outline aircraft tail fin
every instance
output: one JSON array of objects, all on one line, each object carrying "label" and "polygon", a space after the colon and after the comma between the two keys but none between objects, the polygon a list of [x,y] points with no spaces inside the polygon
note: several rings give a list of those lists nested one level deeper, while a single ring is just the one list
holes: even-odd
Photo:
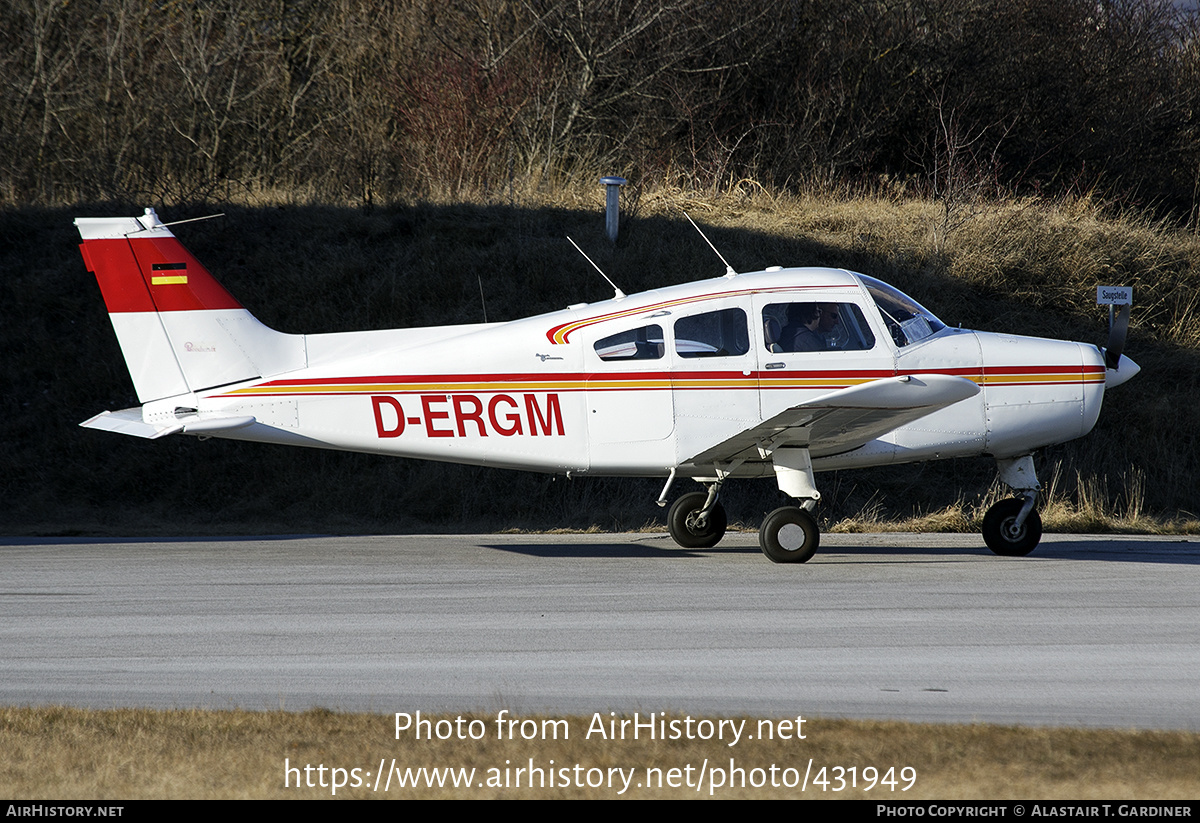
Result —
[{"label": "aircraft tail fin", "polygon": [[304,336],[279,333],[261,324],[190,254],[150,208],[143,216],[130,218],[78,218],[74,221],[82,237],[81,252],[87,266],[96,276],[141,403],[303,368],[307,361]]}]

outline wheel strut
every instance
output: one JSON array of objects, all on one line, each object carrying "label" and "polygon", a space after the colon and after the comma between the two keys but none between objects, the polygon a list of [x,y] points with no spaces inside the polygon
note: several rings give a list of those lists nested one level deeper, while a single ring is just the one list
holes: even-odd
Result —
[{"label": "wheel strut", "polygon": [[687,519],[688,528],[697,531],[702,531],[706,529],[711,514],[718,503],[721,486],[723,485],[724,479],[720,479],[708,485],[707,495],[703,507],[699,510],[689,515]]}]

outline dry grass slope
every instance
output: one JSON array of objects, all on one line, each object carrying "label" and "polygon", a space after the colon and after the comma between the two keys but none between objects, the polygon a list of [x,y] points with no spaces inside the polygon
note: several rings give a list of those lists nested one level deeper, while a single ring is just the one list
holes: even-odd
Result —
[{"label": "dry grass slope", "polygon": [[[399,203],[377,208],[307,204],[286,193],[161,209],[170,221],[224,210],[228,218],[180,228],[184,241],[265,323],[284,330],[313,332],[471,322],[510,319],[608,295],[608,288],[563,238],[573,236],[627,293],[721,274],[722,267],[680,214],[691,213],[737,270],[777,265],[835,265],[881,277],[912,293],[952,325],[1103,342],[1106,319],[1093,303],[1096,284],[1121,283],[1135,287],[1134,319],[1127,351],[1144,368],[1137,380],[1109,394],[1097,430],[1084,439],[1046,450],[1039,458],[1039,475],[1048,488],[1044,519],[1048,530],[1189,531],[1196,529],[1200,375],[1200,237],[1089,198],[940,201],[914,197],[897,185],[783,196],[751,180],[732,181],[720,194],[647,182],[626,188],[621,238],[614,248],[604,239],[599,185],[531,178],[524,186],[452,200]],[[260,531],[379,532],[570,528],[633,529],[659,524],[658,481],[584,479],[567,482],[547,477],[371,457],[178,438],[148,444],[78,429],[75,424],[100,410],[136,404],[95,285],[79,261],[70,220],[80,214],[137,213],[133,203],[104,203],[83,207],[0,211],[0,300],[19,309],[0,330],[6,390],[0,394],[0,488],[7,501],[0,524],[4,531],[60,534]],[[847,530],[888,527],[955,530],[976,527],[983,507],[996,492],[991,460],[962,460],[821,476],[824,526]],[[753,526],[782,499],[772,483],[731,483],[725,498],[731,521]]]}]

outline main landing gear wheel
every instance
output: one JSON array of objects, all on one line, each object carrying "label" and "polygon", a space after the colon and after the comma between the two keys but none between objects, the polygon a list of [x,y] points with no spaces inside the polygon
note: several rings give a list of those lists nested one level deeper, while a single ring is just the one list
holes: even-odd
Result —
[{"label": "main landing gear wheel", "polygon": [[764,554],[772,561],[778,563],[803,563],[813,557],[819,547],[819,529],[813,517],[806,510],[796,507],[782,507],[769,513],[760,527],[760,546]]},{"label": "main landing gear wheel", "polygon": [[684,548],[710,548],[716,545],[725,534],[727,525],[726,513],[718,501],[708,513],[706,521],[701,525],[698,520],[698,516],[708,499],[708,494],[704,492],[695,492],[680,496],[671,507],[667,518],[669,533],[678,545]]},{"label": "main landing gear wheel", "polygon": [[1016,519],[1024,505],[1024,500],[1016,498],[999,501],[990,508],[983,519],[982,534],[986,544],[995,554],[1002,556],[1026,556],[1039,544],[1042,533],[1042,524],[1037,510],[1033,509],[1020,527],[1016,528]]}]

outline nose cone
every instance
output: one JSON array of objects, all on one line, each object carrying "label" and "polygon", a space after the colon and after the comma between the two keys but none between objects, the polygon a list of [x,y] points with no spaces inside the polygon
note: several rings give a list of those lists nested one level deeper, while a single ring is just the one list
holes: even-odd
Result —
[{"label": "nose cone", "polygon": [[1105,378],[1105,386],[1106,390],[1121,385],[1136,375],[1140,372],[1140,367],[1128,357],[1121,355],[1118,362],[1116,369],[1106,369]]}]

